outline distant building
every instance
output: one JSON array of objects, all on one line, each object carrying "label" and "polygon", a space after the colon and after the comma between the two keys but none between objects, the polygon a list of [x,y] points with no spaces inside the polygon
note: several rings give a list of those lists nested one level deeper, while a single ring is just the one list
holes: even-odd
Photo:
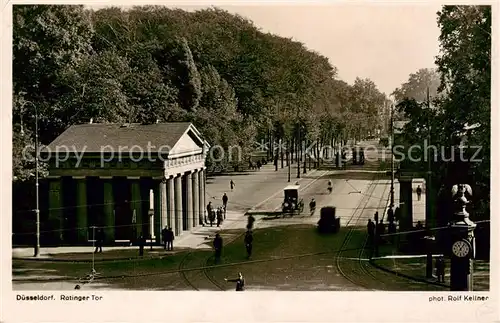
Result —
[{"label": "distant building", "polygon": [[[205,161],[208,145],[199,132],[191,123],[159,123],[147,125],[135,124],[105,124],[91,123],[71,126],[51,143],[42,153],[49,163],[48,192],[48,203],[44,218],[44,229],[46,233],[42,234],[42,243],[55,244],[85,244],[92,240],[92,226],[103,227],[107,244],[134,241],[142,234],[150,236],[159,244],[161,237],[161,229],[166,226],[171,227],[176,236],[189,231],[199,224],[199,214],[203,215],[205,207]],[[65,158],[67,150],[70,158]]]}]

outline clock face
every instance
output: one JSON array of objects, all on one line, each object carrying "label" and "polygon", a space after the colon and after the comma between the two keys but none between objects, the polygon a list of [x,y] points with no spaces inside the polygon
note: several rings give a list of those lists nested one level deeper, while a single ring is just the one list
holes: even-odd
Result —
[{"label": "clock face", "polygon": [[458,257],[464,257],[468,255],[470,250],[469,244],[465,241],[461,240],[454,243],[452,247],[452,252]]}]

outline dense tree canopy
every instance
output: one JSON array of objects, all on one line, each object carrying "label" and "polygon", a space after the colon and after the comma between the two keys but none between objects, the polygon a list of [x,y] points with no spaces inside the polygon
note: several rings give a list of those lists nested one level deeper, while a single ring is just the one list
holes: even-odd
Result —
[{"label": "dense tree canopy", "polygon": [[[467,172],[471,174],[474,182],[476,201],[478,214],[489,215],[490,161],[491,67],[491,6],[443,6],[437,19],[441,32],[439,39],[441,48],[440,55],[436,58],[438,82],[434,73],[430,74],[422,70],[410,76],[410,80],[394,92],[399,102],[398,106],[400,110],[410,122],[405,126],[404,136],[406,141],[412,143],[421,143],[427,138],[430,130],[431,144],[447,149],[446,156],[440,156],[439,161],[433,165],[434,174],[437,180],[444,185],[447,181],[446,176],[454,176],[453,181],[458,180],[456,176]],[[472,161],[468,165],[468,171],[464,170],[451,174],[449,160],[452,147],[457,147],[465,135],[467,139],[466,143],[467,147],[481,147],[476,156],[477,148],[468,150],[465,157]],[[432,103],[423,98],[423,84],[429,84],[430,89]],[[432,94],[437,89],[437,96]]]},{"label": "dense tree canopy", "polygon": [[[158,121],[191,121],[200,129],[210,143],[224,146],[239,145],[246,156],[250,153],[256,140],[281,140],[289,142],[300,132],[302,140],[323,144],[352,138],[359,139],[379,126],[378,112],[385,99],[371,80],[358,79],[351,85],[336,79],[336,68],[323,56],[307,48],[300,42],[262,32],[249,20],[219,9],[209,9],[192,12],[156,6],[135,7],[129,10],[110,8],[94,11],[85,9],[81,6],[14,6],[14,124],[25,128],[27,138],[15,140],[15,145],[31,140],[34,127],[33,110],[36,105],[40,119],[40,140],[46,145],[72,124],[87,123],[92,117],[95,122],[129,122],[152,123]],[[19,162],[13,171],[17,174],[24,167],[31,167]],[[14,149],[14,157],[19,159],[19,149]]]}]

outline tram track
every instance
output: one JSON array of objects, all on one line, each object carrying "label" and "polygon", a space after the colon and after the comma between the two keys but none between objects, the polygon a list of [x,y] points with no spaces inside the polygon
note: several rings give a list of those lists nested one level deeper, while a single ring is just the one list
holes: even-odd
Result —
[{"label": "tram track", "polygon": [[[192,289],[197,291],[202,290],[211,290],[215,287],[216,290],[222,291],[227,290],[214,279],[210,275],[208,271],[212,266],[209,261],[215,257],[212,254],[207,257],[202,257],[196,258],[194,266],[187,267],[186,264],[188,260],[196,251],[192,251],[187,253],[181,260],[178,267],[178,271],[184,283]],[[242,232],[227,240],[226,244],[231,244],[242,236],[245,232]],[[220,235],[223,235],[222,231]],[[197,281],[197,284],[193,283]]]},{"label": "tram track", "polygon": [[[202,268],[197,270],[193,270],[185,266],[188,259],[194,252],[194,251],[187,253],[181,260],[178,269],[182,279],[185,283],[188,286],[194,290],[211,290],[214,286],[218,290],[226,290],[217,281],[210,276],[208,269],[214,267],[209,264],[211,258],[213,260],[213,255],[204,258],[204,262],[198,261],[194,268]],[[329,173],[326,171],[320,171],[318,177],[309,183],[299,189],[299,191],[303,192],[318,180],[319,180]],[[199,287],[192,282],[197,279],[200,281],[199,272],[200,270],[204,278],[205,282],[209,282],[209,286]],[[245,234],[245,231],[244,231],[224,241],[226,245],[232,243]],[[272,200],[280,191],[274,194],[267,199],[259,203],[255,208],[262,207],[265,203],[272,202]],[[280,206],[274,208],[275,211],[282,207]],[[253,224],[257,225],[258,221]],[[220,234],[223,235],[223,230]],[[188,277],[189,274],[192,277]]]},{"label": "tram track", "polygon": [[[336,255],[336,262],[335,260],[337,270],[340,274],[340,275],[353,284],[360,287],[360,283],[354,279],[344,271],[341,265],[341,260],[343,259],[342,254],[351,248],[347,248],[347,247],[351,240],[356,226],[351,226],[345,235],[341,245]],[[363,196],[360,202],[356,208],[353,212],[346,225],[347,227],[350,223],[354,221],[358,221],[362,218],[363,212],[373,195],[379,179],[376,179],[377,183],[374,183],[376,176],[375,174],[366,192]]]}]

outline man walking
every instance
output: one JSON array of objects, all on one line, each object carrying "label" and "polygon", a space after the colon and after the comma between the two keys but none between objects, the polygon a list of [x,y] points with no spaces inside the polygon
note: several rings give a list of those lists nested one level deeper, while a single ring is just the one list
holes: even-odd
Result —
[{"label": "man walking", "polygon": [[235,184],[233,180],[231,178],[230,183],[230,187],[232,192],[235,186]]},{"label": "man walking", "polygon": [[207,214],[205,216],[205,223],[209,223],[208,222],[207,215],[209,219],[210,218],[212,213],[212,206],[211,202],[209,202],[206,208],[207,212]]},{"label": "man walking", "polygon": [[224,220],[226,216],[227,205],[228,201],[228,198],[225,192],[222,198],[224,210]]},{"label": "man walking", "polygon": [[216,214],[217,226],[218,228],[221,224],[223,219],[223,212],[222,207],[218,207],[217,210]]},{"label": "man walking", "polygon": [[166,250],[167,246],[168,229],[166,225],[162,230],[161,233],[162,239],[162,243],[165,250]]},{"label": "man walking", "polygon": [[141,258],[144,254],[144,248],[146,241],[145,237],[142,233],[139,238],[139,256],[141,256]]},{"label": "man walking", "polygon": [[219,263],[220,261],[223,244],[223,241],[219,233],[217,233],[213,242],[213,244],[215,251],[215,263]]},{"label": "man walking", "polygon": [[421,199],[422,190],[420,186],[419,184],[416,190],[418,201],[422,200]]},{"label": "man walking", "polygon": [[244,288],[245,284],[244,279],[241,272],[238,273],[238,278],[234,279],[227,280],[229,279],[225,278],[224,279],[225,281],[230,282],[236,282],[236,291],[244,291]]},{"label": "man walking", "polygon": [[369,239],[370,246],[371,245],[373,245],[375,232],[375,226],[374,222],[370,219],[368,221],[367,227],[367,231]]},{"label": "man walking", "polygon": [[252,252],[253,239],[253,235],[251,231],[249,230],[248,229],[245,235],[244,241],[247,253],[247,259],[250,259]]},{"label": "man walking", "polygon": [[96,244],[96,248],[94,252],[95,253],[99,252],[102,253],[102,247],[105,239],[105,235],[103,229],[99,228],[96,234],[95,240]]},{"label": "man walking", "polygon": [[247,229],[248,230],[252,230],[255,220],[255,219],[251,214],[248,216]]},{"label": "man walking", "polygon": [[168,228],[166,236],[167,240],[167,250],[171,251],[173,250],[173,246],[174,234],[171,228]]},{"label": "man walking", "polygon": [[436,261],[436,273],[438,280],[438,282],[443,282],[444,284],[445,268],[445,264],[443,256],[440,256]]}]

